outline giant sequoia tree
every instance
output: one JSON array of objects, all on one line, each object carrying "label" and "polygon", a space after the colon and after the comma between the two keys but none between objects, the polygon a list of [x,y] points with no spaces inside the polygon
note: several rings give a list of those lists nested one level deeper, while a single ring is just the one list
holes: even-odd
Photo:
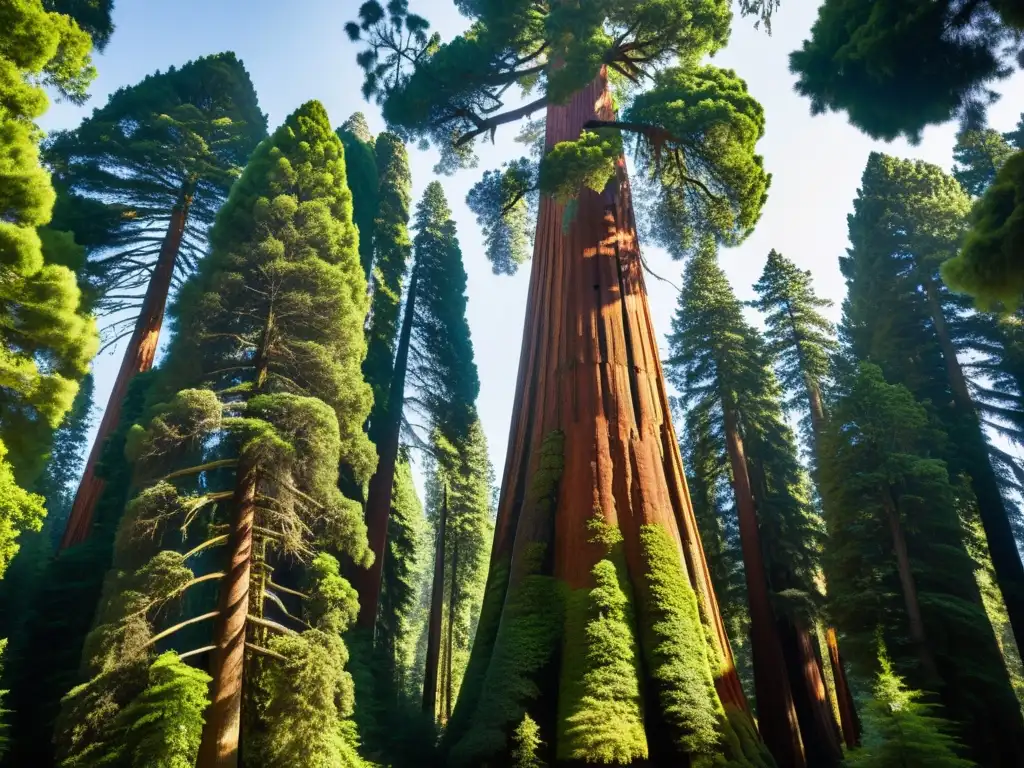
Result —
[{"label": "giant sequoia tree", "polygon": [[[742,308],[719,265],[712,244],[688,261],[686,279],[669,339],[671,354],[667,364],[670,379],[681,391],[689,422],[704,432],[706,454],[728,456],[748,598],[753,669],[759,716],[767,743],[780,762],[792,764],[803,748],[809,765],[836,765],[842,756],[838,733],[825,692],[824,674],[816,654],[814,613],[821,599],[814,581],[818,567],[816,555],[819,524],[809,502],[807,481],[797,461],[796,442],[783,417],[781,395],[764,342],[743,317]],[[786,742],[771,740],[784,735]]]},{"label": "giant sequoia tree", "polygon": [[[153,407],[147,424],[134,427],[128,441],[142,486],[128,506],[118,534],[114,563],[85,653],[84,667],[94,677],[67,696],[60,742],[64,752],[79,759],[117,749],[134,711],[145,719],[145,676],[156,644],[165,638],[185,656],[208,656],[212,680],[205,722],[190,720],[199,766],[235,766],[241,738],[260,764],[356,765],[351,724],[352,682],[344,667],[347,655],[339,635],[356,617],[355,591],[340,577],[335,552],[366,566],[370,559],[358,504],[343,498],[337,487],[338,464],[345,461],[364,482],[374,467],[373,450],[362,430],[371,396],[359,373],[366,347],[361,323],[368,307],[341,146],[320,103],[309,101],[258,147],[219,215],[211,237],[213,252],[183,289],[176,310],[176,335],[158,383],[163,402]],[[181,597],[186,619],[168,627],[168,602]],[[195,587],[210,581],[218,583],[218,598]],[[289,602],[305,583],[306,599],[296,606]],[[212,626],[211,632],[192,632],[194,625]]]},{"label": "giant sequoia tree", "polygon": [[206,247],[206,231],[253,148],[266,134],[266,119],[258,108],[255,91],[241,62],[231,52],[205,57],[151,76],[136,85],[120,89],[76,129],[54,133],[47,141],[46,158],[73,207],[89,206],[76,218],[86,225],[92,223],[96,214],[105,211],[117,225],[90,255],[89,272],[99,296],[96,312],[109,317],[109,344],[128,336],[129,340],[76,497],[63,541],[65,547],[86,539],[104,482],[94,473],[105,441],[116,427],[130,379],[152,367],[171,286],[192,270]]},{"label": "giant sequoia tree", "polygon": [[904,161],[875,153],[869,159],[849,223],[851,250],[840,262],[850,290],[844,308],[844,334],[852,356],[878,364],[888,380],[906,386],[919,400],[930,400],[956,448],[945,455],[952,474],[968,473],[1015,637],[1024,639],[1024,567],[1016,546],[1008,512],[987,449],[986,442],[950,324],[951,300],[937,275],[941,262],[955,251],[971,203],[958,183],[936,167],[922,162]]},{"label": "giant sequoia tree", "polygon": [[[730,14],[727,2],[708,2],[496,3],[484,1],[456,3],[473,20],[472,31],[445,44],[427,35],[425,19],[405,13],[405,3],[366,3],[347,31],[368,44],[358,58],[367,71],[365,93],[379,96],[388,125],[405,137],[431,141],[442,151],[442,171],[473,162],[473,145],[503,125],[545,110],[545,156],[535,178],[541,193],[520,370],[484,605],[466,676],[444,745],[452,765],[473,765],[512,754],[512,733],[536,722],[550,757],[624,764],[640,759],[763,760],[747,714],[688,499],[644,287],[632,203],[622,152],[624,137],[634,135],[641,176],[651,187],[660,237],[685,251],[706,231],[728,244],[742,240],[758,218],[769,180],[753,147],[763,132],[763,111],[734,72],[695,63],[726,43]],[[650,87],[636,94],[627,112],[617,119],[609,77],[637,80],[651,74]],[[497,204],[482,213],[496,225],[514,208],[497,195],[485,195]],[[503,111],[504,93],[519,85],[527,92],[525,104]]]}]

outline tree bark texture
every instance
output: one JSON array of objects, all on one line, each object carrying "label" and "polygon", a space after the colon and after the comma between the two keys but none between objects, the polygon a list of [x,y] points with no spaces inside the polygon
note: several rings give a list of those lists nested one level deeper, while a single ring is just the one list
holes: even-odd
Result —
[{"label": "tree bark texture", "polygon": [[381,441],[377,444],[378,465],[369,483],[365,515],[369,545],[374,555],[374,561],[368,569],[356,569],[353,580],[360,599],[360,610],[357,626],[372,631],[375,627],[381,588],[381,583],[393,489],[399,447],[405,383],[419,274],[416,265],[413,269],[389,392],[386,414],[387,422],[381,433]]},{"label": "tree bark texture", "polygon": [[446,485],[439,523],[435,553],[435,563],[431,595],[423,697],[423,711],[430,713],[431,717],[436,719],[439,663],[441,642],[444,597],[445,543],[448,508],[448,493]]},{"label": "tree bark texture", "polygon": [[[606,555],[604,547],[593,542],[588,524],[597,510],[605,522],[621,531],[629,577],[638,601],[638,617],[643,621],[645,564],[640,542],[641,526],[654,525],[664,530],[678,547],[679,561],[695,590],[702,616],[711,630],[717,656],[716,687],[723,702],[748,711],[712,585],[687,488],[678,445],[669,414],[669,403],[643,277],[629,183],[622,159],[616,176],[601,194],[581,188],[573,220],[563,226],[564,207],[545,195],[540,203],[516,391],[491,557],[491,574],[508,567],[511,573],[503,592],[488,593],[482,612],[504,601],[518,580],[531,544],[547,544],[544,570],[571,589],[590,587],[592,567]],[[547,106],[546,147],[577,138],[586,122],[615,116],[604,72],[589,85],[574,95],[568,104]],[[539,514],[528,500],[530,485],[540,464],[542,442],[555,432],[562,432],[564,461],[552,514]],[[487,666],[495,635],[484,636],[478,631],[470,666]]]},{"label": "tree bark texture", "polygon": [[117,428],[121,416],[122,406],[132,379],[138,374],[150,370],[153,365],[173,276],[187,222],[193,194],[190,187],[185,187],[179,203],[173,210],[143,302],[109,397],[70,511],[60,546],[62,550],[85,541],[90,534],[96,506],[104,490],[105,481],[95,474],[107,440]]},{"label": "tree bark texture", "polygon": [[843,661],[839,651],[836,629],[828,627],[826,631],[826,642],[835,684],[843,738],[847,748],[852,749],[858,745],[860,740],[860,726],[856,711],[854,702],[845,672]]},{"label": "tree bark texture", "polygon": [[959,446],[963,463],[971,478],[971,483],[978,505],[979,514],[986,537],[992,562],[1017,644],[1024,645],[1024,568],[996,476],[988,456],[986,441],[942,308],[938,287],[931,275],[925,275],[924,283],[932,319],[939,342],[958,415],[968,431],[968,444]]},{"label": "tree bark texture", "polygon": [[447,663],[448,669],[445,681],[445,701],[444,712],[445,722],[451,719],[453,704],[453,664],[454,642],[454,626],[457,602],[459,598],[457,581],[458,573],[458,547],[454,545],[452,553],[451,580],[448,611],[447,640]]},{"label": "tree bark texture", "polygon": [[760,537],[760,533],[747,462],[736,412],[730,403],[724,403],[726,442],[731,465],[748,599],[754,676],[761,735],[780,768],[803,768],[806,764],[792,689],[790,685],[786,662],[771,601]]}]

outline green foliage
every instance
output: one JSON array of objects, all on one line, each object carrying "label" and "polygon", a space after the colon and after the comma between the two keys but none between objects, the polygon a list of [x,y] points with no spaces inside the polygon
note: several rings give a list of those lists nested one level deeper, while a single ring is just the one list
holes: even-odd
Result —
[{"label": "green foliage", "polygon": [[305,610],[313,627],[328,634],[341,634],[352,626],[358,613],[358,595],[348,582],[341,575],[340,565],[335,557],[321,551],[310,563],[308,577],[310,581],[309,598],[305,606]]},{"label": "green foliage", "polygon": [[546,768],[546,764],[539,755],[544,745],[540,738],[540,729],[534,720],[527,713],[516,728],[512,737],[513,745],[511,756],[513,768]]},{"label": "green foliage", "polygon": [[21,533],[41,530],[46,513],[43,497],[26,491],[16,483],[13,468],[6,459],[7,449],[0,442],[0,578],[19,550],[18,538]]},{"label": "green foliage", "polygon": [[374,140],[362,114],[357,112],[337,131],[344,147],[348,185],[353,197],[353,220],[359,232],[359,244],[360,258],[366,279],[370,280],[374,251],[374,235],[378,204],[378,190],[379,184],[377,163],[374,151]]},{"label": "green foliage", "polygon": [[466,199],[467,206],[476,217],[484,237],[486,255],[495,274],[513,275],[530,258],[533,239],[531,214],[537,205],[537,177],[539,168],[536,161],[523,157],[505,164],[501,170],[486,171],[470,191]]},{"label": "green foliage", "polygon": [[1024,292],[1024,272],[1019,265],[1019,256],[1024,240],[1024,152],[1019,151],[1007,159],[972,211],[970,219],[972,227],[965,240],[961,252],[943,265],[942,274],[952,289],[971,294],[982,308],[995,308],[1001,305],[1016,309]]},{"label": "green foliage", "polygon": [[68,15],[77,23],[79,27],[91,36],[94,47],[101,52],[105,47],[114,29],[111,17],[115,0],[44,0],[43,5],[49,11]]},{"label": "green foliage", "polygon": [[208,675],[187,665],[173,652],[167,652],[156,658],[150,666],[147,688],[119,715],[125,740],[117,750],[127,758],[125,764],[136,768],[193,768],[198,750],[203,726],[203,715],[208,705],[207,690],[210,679]]},{"label": "green foliage", "polygon": [[[99,298],[95,308],[101,316],[117,315],[104,329],[114,339],[130,329],[141,306],[144,289],[163,246],[161,235],[168,231],[174,210],[184,214],[184,232],[178,252],[172,256],[179,279],[189,275],[206,251],[208,230],[253,149],[266,135],[266,117],[260,112],[254,87],[241,61],[229,52],[201,58],[148,76],[137,84],[119,89],[76,129],[54,132],[45,143],[45,160],[53,170],[66,204],[60,225],[71,229],[79,242],[90,247],[86,281]],[[98,239],[90,235],[98,215],[109,227]]]},{"label": "green foliage", "polygon": [[372,300],[367,338],[367,353],[363,371],[374,397],[368,429],[371,439],[376,443],[380,441],[384,427],[389,421],[387,411],[388,393],[393,374],[403,283],[412,249],[407,229],[411,199],[411,179],[406,148],[398,136],[386,132],[377,137],[375,145],[378,179],[378,203],[373,236],[374,256],[371,283]]},{"label": "green foliage", "polygon": [[989,187],[1008,158],[1014,153],[1014,149],[1007,139],[1007,136],[989,128],[962,128],[957,135],[957,141],[953,151],[954,161],[953,175],[972,197],[978,197]]},{"label": "green foliage", "polygon": [[644,725],[639,649],[634,629],[634,611],[630,594],[631,590],[620,541],[608,540],[606,531],[597,530],[594,540],[605,541],[611,550],[610,558],[599,561],[592,571],[594,587],[569,596],[566,609],[567,622],[562,664],[563,686],[559,699],[559,725],[558,752],[561,759],[607,764],[625,765],[648,756],[647,740]]},{"label": "green foliage", "polygon": [[599,193],[603,192],[606,186],[614,177],[618,160],[622,153],[622,139],[618,133],[606,129],[598,132],[584,131],[577,140],[557,143],[545,156],[540,167],[539,185],[542,192],[551,196],[559,203],[563,205],[576,198],[582,186]]},{"label": "green foliage", "polygon": [[[859,2],[855,0],[828,0],[819,9],[817,20],[800,50],[790,54],[790,68],[798,77],[796,90],[810,99],[812,112],[845,111],[851,123],[875,139],[893,140],[902,134],[915,143],[926,126],[981,112],[991,97],[987,89],[994,80],[1011,74],[1002,48],[1015,48],[1013,25],[1019,28],[1023,19],[1006,15],[1012,4],[1000,2],[979,2],[964,6],[951,0],[915,0]],[[1003,25],[999,24],[998,13],[1003,13]]]},{"label": "green foliage", "polygon": [[266,676],[260,679],[269,702],[265,718],[265,732],[256,749],[259,764],[272,768],[307,765],[311,768],[361,768],[364,764],[357,754],[358,745],[350,718],[354,707],[354,690],[351,676],[345,669],[348,653],[340,638],[332,633],[310,630],[298,635],[274,636],[269,648],[288,660],[266,665]]},{"label": "green foliage", "polygon": [[646,190],[641,189],[641,198],[650,197],[649,228],[654,240],[676,257],[698,250],[708,235],[726,246],[741,243],[753,230],[766,200],[771,178],[764,170],[762,157],[754,152],[757,141],[764,135],[765,123],[763,108],[749,93],[745,82],[733,71],[710,66],[671,67],[655,75],[653,88],[637,95],[622,116],[624,130],[637,130],[636,158],[640,179],[647,179]]},{"label": "green foliage", "polygon": [[937,714],[934,706],[921,702],[922,692],[907,689],[904,682],[893,670],[891,662],[883,655],[880,661],[881,670],[878,674],[874,688],[874,694],[863,710],[865,733],[863,746],[852,752],[845,764],[851,768],[862,766],[869,768],[970,768],[976,764],[958,757],[958,741],[952,736],[953,726]]}]

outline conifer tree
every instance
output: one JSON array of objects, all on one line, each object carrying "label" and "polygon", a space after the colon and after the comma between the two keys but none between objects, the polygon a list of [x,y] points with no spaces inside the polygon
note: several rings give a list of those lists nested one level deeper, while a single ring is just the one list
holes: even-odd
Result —
[{"label": "conifer tree", "polygon": [[953,176],[972,197],[977,198],[990,186],[998,172],[1014,152],[1014,148],[1008,140],[1006,135],[990,128],[965,127],[959,131],[953,153],[955,164],[953,170]]},{"label": "conifer tree", "polygon": [[[373,469],[373,450],[361,429],[370,408],[370,391],[359,375],[366,347],[361,323],[368,306],[341,146],[320,103],[309,101],[258,147],[221,212],[211,235],[212,254],[184,287],[176,305],[176,334],[158,383],[163,402],[152,407],[147,424],[134,426],[128,440],[142,486],[128,506],[118,533],[115,558],[82,663],[92,678],[67,696],[60,729],[62,753],[72,761],[119,744],[116,716],[145,694],[140,677],[157,643],[165,638],[183,657],[208,656],[212,682],[197,766],[235,766],[243,737],[247,755],[264,765],[355,765],[351,678],[344,667],[348,656],[340,635],[354,620],[358,604],[331,551],[367,566],[370,558],[359,508],[337,490],[337,467],[344,461],[365,481]],[[298,607],[285,602],[295,590],[281,561],[297,557],[307,599]],[[168,603],[181,596],[188,618],[166,628]],[[242,708],[243,695],[261,703],[256,709]],[[217,599],[200,587],[217,581]],[[212,632],[189,632],[197,624]]]},{"label": "conifer tree", "polygon": [[944,289],[938,274],[939,265],[956,249],[970,202],[959,183],[928,163],[905,161],[874,153],[869,158],[849,222],[851,250],[840,262],[850,290],[844,306],[844,333],[851,356],[880,366],[887,380],[906,386],[917,399],[931,401],[951,441],[949,453],[945,455],[953,475],[968,474],[1015,637],[1024,638],[1024,565],[1017,550],[1008,513],[990,457],[971,391],[960,361],[951,324],[958,308]]},{"label": "conifer tree", "polygon": [[50,237],[38,230],[50,222],[55,196],[48,174],[40,165],[37,143],[41,134],[33,122],[44,113],[49,103],[43,86],[51,86],[65,98],[81,104],[95,72],[90,59],[91,39],[70,17],[45,9],[40,0],[26,0],[0,8],[0,72],[4,72],[0,93],[0,236],[0,267],[3,273],[0,301],[0,454],[0,576],[17,549],[20,530],[39,530],[43,516],[42,499],[27,492],[38,475],[52,434],[67,412],[98,345],[94,324],[81,307],[81,294],[71,270],[55,257],[55,250],[66,256],[68,238]]},{"label": "conifer tree", "polygon": [[77,493],[62,547],[82,541],[88,534],[95,506],[102,491],[102,482],[94,474],[104,443],[119,422],[121,405],[131,378],[153,366],[169,292],[193,269],[206,247],[208,228],[254,146],[266,136],[266,119],[259,109],[254,88],[241,62],[231,52],[198,59],[146,77],[139,83],[119,90],[75,130],[57,132],[46,141],[46,159],[62,188],[80,202],[118,216],[116,229],[90,253],[89,269],[98,298],[96,312],[115,318],[107,325],[108,345],[126,337],[129,340]]},{"label": "conifer tree", "polygon": [[759,716],[768,747],[779,762],[788,764],[805,754],[809,765],[837,765],[842,755],[830,706],[824,695],[823,673],[812,644],[813,617],[820,599],[814,580],[818,566],[815,553],[820,535],[815,511],[811,510],[807,482],[797,460],[795,441],[783,418],[781,393],[773,375],[764,342],[743,317],[741,307],[718,264],[715,247],[711,244],[688,262],[686,287],[682,291],[669,342],[672,354],[666,363],[670,380],[680,388],[684,405],[693,411],[693,423],[706,422],[706,436],[717,442],[714,452],[729,458],[747,590],[755,685]]},{"label": "conifer tree", "polygon": [[839,379],[839,394],[822,437],[820,471],[829,534],[825,541],[825,561],[831,613],[844,636],[851,661],[864,671],[877,668],[877,635],[880,631],[896,670],[914,688],[937,693],[974,758],[982,765],[1007,766],[1019,764],[1022,744],[1022,719],[993,631],[984,610],[956,508],[956,492],[943,461],[933,457],[944,449],[945,435],[906,387],[886,382],[879,366],[862,362],[852,373]]},{"label": "conifer tree", "polygon": [[[763,132],[763,112],[734,72],[695,64],[726,42],[730,11],[720,0],[692,4],[612,1],[584,9],[561,2],[526,4],[456,3],[472,20],[470,32],[443,44],[404,3],[366,3],[346,31],[367,44],[358,59],[365,69],[364,93],[380,100],[388,126],[408,140],[426,139],[441,151],[440,172],[475,164],[474,146],[502,126],[545,111],[544,158],[524,186],[540,189],[530,295],[511,431],[483,607],[473,651],[443,745],[452,766],[511,760],[512,734],[527,714],[538,724],[545,762],[567,753],[586,763],[611,752],[618,762],[649,757],[656,762],[759,755],[754,729],[743,727],[746,707],[699,542],[671,422],[643,284],[632,204],[622,155],[624,135],[641,137],[636,154],[641,177],[650,184],[662,240],[685,253],[708,231],[726,244],[741,241],[756,223],[769,181],[754,147]],[[561,739],[567,717],[587,720],[589,664],[565,665],[558,650],[567,638],[589,637],[590,612],[564,609],[563,594],[576,608],[587,606],[599,562],[615,560],[589,530],[595,511],[604,523],[622,531],[626,570],[615,569],[623,593],[636,596],[636,608],[621,615],[629,647],[644,664],[614,668],[624,690],[634,689],[641,670],[653,677],[646,722],[672,721],[638,739],[636,728],[610,729],[601,744]],[[608,75],[650,83],[617,121]],[[484,231],[501,234],[506,216],[523,216],[513,196],[490,195]],[[504,91],[518,84],[528,93],[524,105],[502,111]],[[507,258],[501,271],[513,270],[515,258]]]},{"label": "conifer tree", "polygon": [[865,709],[867,733],[865,745],[850,756],[847,766],[870,768],[973,768],[974,764],[959,757],[957,740],[950,735],[951,724],[939,717],[933,706],[921,702],[922,692],[907,689],[902,679],[893,671],[891,663],[883,655],[871,699]]},{"label": "conifer tree", "polygon": [[347,180],[353,196],[353,218],[360,235],[360,257],[366,279],[370,281],[374,250],[375,221],[377,216],[378,202],[379,173],[374,148],[374,137],[370,132],[362,113],[357,112],[352,115],[337,132],[345,148]]},{"label": "conifer tree", "polygon": [[104,50],[114,30],[114,26],[111,18],[114,4],[114,0],[44,0],[43,5],[46,10],[68,15],[76,22],[79,27],[90,35],[94,47],[100,51]]}]

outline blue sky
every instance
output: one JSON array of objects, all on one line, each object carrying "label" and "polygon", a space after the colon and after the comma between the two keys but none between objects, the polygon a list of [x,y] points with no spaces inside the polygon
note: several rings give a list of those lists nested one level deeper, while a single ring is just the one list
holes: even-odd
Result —
[{"label": "blue sky", "polygon": [[[867,156],[872,150],[921,159],[950,168],[955,126],[930,127],[916,148],[902,141],[886,144],[869,139],[850,126],[843,115],[811,117],[806,101],[793,92],[794,77],[788,72],[788,55],[808,35],[817,11],[813,3],[784,0],[774,19],[772,36],[753,28],[752,20],[736,18],[729,46],[715,57],[715,64],[735,69],[766,109],[767,131],[758,147],[773,178],[768,202],[756,230],[743,245],[723,252],[721,261],[740,298],[749,299],[769,249],[775,248],[813,273],[819,293],[837,303],[832,316],[837,320],[844,289],[837,260],[847,246],[846,221]],[[119,87],[134,84],[148,74],[211,53],[234,50],[249,71],[272,130],[305,100],[320,99],[337,125],[355,111],[364,111],[373,131],[384,129],[376,105],[364,103],[360,91],[362,77],[354,61],[357,49],[344,35],[343,24],[355,16],[361,0],[178,0],[172,3],[149,0],[117,0],[114,20],[117,28],[105,53],[96,59],[99,74],[86,107],[56,103],[40,123],[46,129],[72,128]],[[528,279],[528,268],[513,278],[492,276],[474,218],[465,207],[464,196],[481,171],[524,153],[512,140],[517,127],[507,125],[481,154],[481,169],[441,179],[456,219],[469,278],[469,317],[481,380],[479,408],[498,478],[502,472],[517,371]],[[1024,74],[1018,73],[999,87],[1005,95],[990,112],[990,124],[1001,131],[1012,129],[1024,107]],[[446,40],[466,25],[449,0],[410,0],[411,9],[427,17]],[[664,338],[675,306],[676,288],[649,278],[648,285],[654,322]],[[104,405],[121,355],[119,347],[96,360],[96,403]],[[433,178],[434,154],[413,151],[411,155],[415,198]],[[643,249],[653,271],[680,285],[681,267],[656,248]]]}]

